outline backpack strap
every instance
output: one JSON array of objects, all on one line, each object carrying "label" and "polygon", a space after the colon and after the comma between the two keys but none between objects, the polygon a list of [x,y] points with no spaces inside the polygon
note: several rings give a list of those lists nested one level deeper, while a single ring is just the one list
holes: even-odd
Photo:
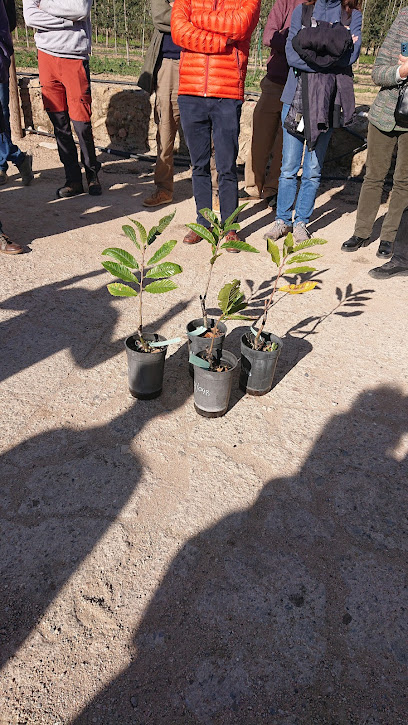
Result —
[{"label": "backpack strap", "polygon": [[302,6],[302,16],[301,20],[302,24],[302,27],[310,27],[314,9],[314,5],[305,3],[303,3]]}]

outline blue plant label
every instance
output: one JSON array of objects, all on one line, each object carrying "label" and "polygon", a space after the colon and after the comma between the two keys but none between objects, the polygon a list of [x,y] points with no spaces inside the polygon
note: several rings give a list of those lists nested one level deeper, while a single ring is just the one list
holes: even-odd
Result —
[{"label": "blue plant label", "polygon": [[253,327],[251,325],[250,330],[256,337],[257,333],[257,330]]},{"label": "blue plant label", "polygon": [[189,358],[189,362],[194,365],[205,369],[209,369],[211,364],[207,361],[197,356],[192,353],[190,353]]},{"label": "blue plant label", "polygon": [[197,336],[207,331],[207,328],[203,326],[200,326],[194,330],[190,332],[189,330],[188,335],[190,336]]},{"label": "blue plant label", "polygon": [[180,337],[176,338],[175,338],[167,340],[155,342],[150,342],[149,345],[151,347],[162,347],[177,343],[181,341]]}]

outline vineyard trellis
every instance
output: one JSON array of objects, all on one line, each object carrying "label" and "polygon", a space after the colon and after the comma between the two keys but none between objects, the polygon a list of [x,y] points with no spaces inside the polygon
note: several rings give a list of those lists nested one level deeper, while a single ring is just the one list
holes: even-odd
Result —
[{"label": "vineyard trellis", "polygon": [[[111,52],[124,55],[128,63],[131,53],[143,56],[148,45],[153,31],[149,0],[93,0],[92,9],[92,19],[95,53]],[[362,0],[363,24],[363,46],[367,53],[376,53],[399,10],[408,5],[408,0]],[[252,61],[255,67],[261,67],[267,55],[267,50],[262,48],[262,35],[268,14],[274,3],[269,0],[262,0],[260,24],[252,39]],[[34,47],[33,32],[25,26],[22,11],[22,0],[16,0],[18,23],[15,33],[16,43],[24,42],[27,48]]]}]

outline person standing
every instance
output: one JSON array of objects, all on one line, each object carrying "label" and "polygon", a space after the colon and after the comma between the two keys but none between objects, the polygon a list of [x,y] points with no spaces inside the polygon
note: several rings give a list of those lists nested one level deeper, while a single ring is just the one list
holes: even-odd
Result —
[{"label": "person standing", "polygon": [[181,48],[174,43],[171,36],[170,22],[173,3],[166,0],[151,0],[151,8],[154,31],[151,43],[148,49],[138,85],[150,94],[155,90],[156,94],[154,110],[154,117],[157,128],[156,140],[157,144],[157,158],[154,175],[155,192],[143,201],[143,205],[147,207],[153,207],[171,202],[173,197],[173,163],[174,143],[180,122],[180,114],[177,101],[179,81],[179,62]]},{"label": "person standing", "polygon": [[[294,240],[298,243],[307,240],[310,236],[307,225],[313,212],[325,156],[333,128],[333,110],[336,106],[334,94],[341,76],[348,77],[348,106],[354,108],[351,67],[358,57],[361,46],[361,34],[362,14],[357,8],[360,0],[310,0],[293,11],[286,47],[286,54],[290,69],[282,96],[283,152],[275,221],[264,235],[265,239],[278,239],[293,231]],[[313,76],[305,85],[313,90],[313,99],[308,98],[307,107],[302,115],[305,128],[319,128],[317,140],[313,139],[313,145],[305,144],[305,136],[285,127],[285,121],[298,96],[302,97],[298,83],[302,75],[309,76],[317,73],[318,88],[314,82]],[[316,62],[306,62],[294,48],[292,43],[298,33],[308,31],[316,31],[318,46],[308,48],[306,55],[315,55]],[[302,18],[308,11],[311,16],[308,29],[303,27]],[[329,48],[323,37],[330,31],[333,47]],[[347,49],[343,51],[343,38],[345,33],[350,35]],[[299,193],[297,186],[297,175],[303,163]],[[338,34],[342,42],[338,45],[331,33]],[[347,17],[347,25],[342,24],[341,19],[345,13]],[[320,131],[320,122],[323,118],[324,131]],[[325,62],[324,73],[318,62]]]},{"label": "person standing", "polygon": [[[303,2],[301,0],[276,0],[267,20],[263,36],[263,44],[271,49],[267,65],[267,73],[260,83],[261,95],[255,107],[253,117],[253,126],[251,146],[245,164],[245,188],[239,194],[239,198],[258,199],[262,198],[272,207],[276,206],[278,184],[282,155],[282,134],[281,115],[282,107],[281,96],[286,82],[289,69],[286,58],[285,49],[292,13],[295,7]],[[270,164],[268,172],[266,171],[269,160]]]},{"label": "person standing", "polygon": [[35,40],[38,51],[38,66],[44,107],[53,125],[60,159],[64,167],[66,179],[64,185],[57,190],[57,197],[62,198],[72,197],[84,192],[77,150],[72,134],[70,122],[72,122],[79,141],[82,162],[85,168],[89,194],[96,196],[103,193],[97,175],[101,166],[96,157],[91,121],[91,97],[89,67],[89,55],[91,47],[91,32],[90,15],[92,0],[40,0],[23,0],[24,20],[28,26],[36,29]]},{"label": "person standing", "polygon": [[[175,0],[171,20],[173,41],[183,47],[180,63],[179,104],[182,126],[191,157],[193,189],[196,205],[198,222],[209,229],[210,223],[200,213],[203,208],[212,208],[212,191],[210,165],[212,137],[218,175],[221,220],[222,224],[238,206],[238,188],[236,164],[241,111],[251,35],[258,22],[260,9],[260,0],[226,0],[218,6],[210,0]],[[182,240],[189,245],[201,241],[201,237],[191,230]],[[225,237],[228,242],[240,240],[234,230]]]},{"label": "person standing", "polygon": [[[390,167],[394,150],[397,149],[397,154],[391,195],[388,210],[383,221],[377,256],[384,259],[396,254],[394,244],[404,210],[408,205],[408,127],[398,126],[394,116],[400,85],[408,78],[408,58],[400,55],[401,42],[408,42],[408,7],[399,12],[380,49],[373,68],[372,75],[374,82],[381,87],[368,114],[369,124],[368,128],[366,172],[359,199],[356,222],[353,236],[342,244],[342,251],[352,252],[368,245],[380,204],[384,182]],[[383,277],[391,276],[399,271],[400,263],[394,264],[395,260],[391,260],[387,264],[376,270],[382,270],[378,276]],[[406,242],[406,252],[405,267],[408,268],[408,242]],[[401,258],[401,248],[397,256]]]},{"label": "person standing", "polygon": [[[3,112],[4,130],[0,138],[0,185],[5,185],[7,181],[8,162],[13,163],[20,172],[23,185],[29,185],[34,177],[32,171],[32,156],[22,151],[17,145],[12,142],[11,137],[9,103],[9,69],[7,68],[4,81],[0,82],[0,104]],[[14,0],[0,0],[0,3],[3,4],[7,15],[10,33],[16,28],[16,12]],[[11,52],[14,52],[10,34]]]}]

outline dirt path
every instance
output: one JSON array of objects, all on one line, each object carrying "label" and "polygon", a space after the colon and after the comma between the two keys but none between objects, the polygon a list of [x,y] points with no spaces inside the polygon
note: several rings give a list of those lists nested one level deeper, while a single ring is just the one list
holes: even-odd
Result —
[{"label": "dirt path", "polygon": [[[128,393],[123,339],[137,328],[133,300],[113,299],[105,289],[109,278],[100,265],[103,248],[128,244],[120,229],[128,215],[152,226],[167,210],[146,211],[140,203],[152,187],[152,167],[146,163],[105,161],[102,198],[53,199],[63,177],[55,151],[41,148],[33,137],[21,143],[35,154],[36,182],[24,189],[15,175],[1,191],[1,217],[6,233],[29,248],[29,254],[1,258],[2,393],[1,578],[1,725],[128,725],[225,725],[405,725],[407,664],[406,499],[408,434],[407,393],[406,277],[379,283],[366,275],[376,263],[376,243],[355,254],[341,254],[340,243],[352,233],[359,184],[323,186],[311,228],[328,242],[318,263],[320,286],[309,295],[283,296],[275,308],[270,327],[284,339],[275,388],[264,398],[241,397],[235,380],[230,410],[220,421],[201,419],[194,411],[185,342],[168,351],[163,396],[152,402],[135,401]],[[197,297],[209,256],[206,242],[191,248],[179,244],[171,256],[185,267],[178,291],[146,302],[146,321],[157,331],[174,338],[199,311]],[[242,223],[247,240],[262,251],[259,255],[225,255],[215,266],[212,300],[223,282],[240,277],[256,308],[270,285],[271,271],[262,236],[269,215],[261,203],[245,209]],[[178,211],[166,237],[181,240],[194,213],[189,172],[177,170],[174,205]],[[240,327],[230,324],[226,348],[239,352]]]}]

